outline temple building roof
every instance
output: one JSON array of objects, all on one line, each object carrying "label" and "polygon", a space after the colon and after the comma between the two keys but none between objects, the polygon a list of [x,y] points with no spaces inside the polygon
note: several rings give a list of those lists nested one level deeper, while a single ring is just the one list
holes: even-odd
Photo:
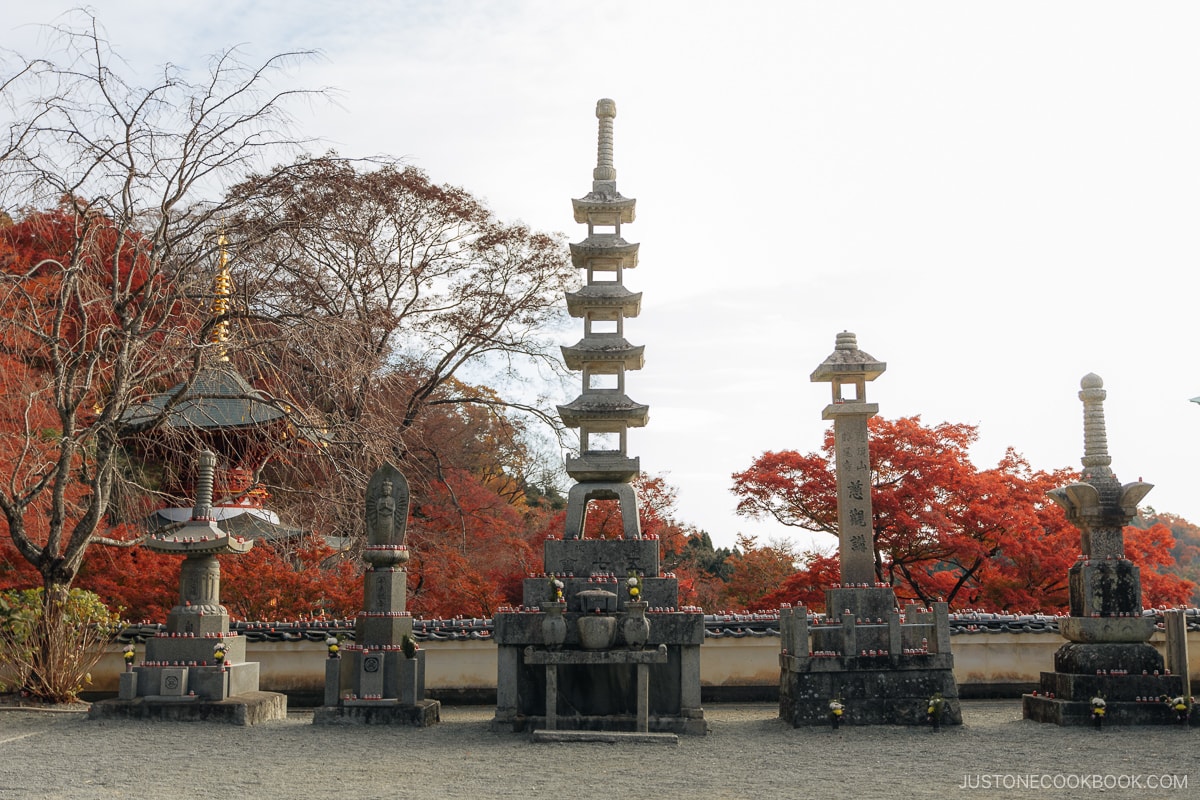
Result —
[{"label": "temple building roof", "polygon": [[289,408],[251,386],[229,362],[223,361],[201,369],[191,386],[181,382],[167,390],[130,407],[123,420],[127,426],[135,430],[152,423],[166,413],[165,425],[177,428],[234,428],[260,425],[287,418]]}]

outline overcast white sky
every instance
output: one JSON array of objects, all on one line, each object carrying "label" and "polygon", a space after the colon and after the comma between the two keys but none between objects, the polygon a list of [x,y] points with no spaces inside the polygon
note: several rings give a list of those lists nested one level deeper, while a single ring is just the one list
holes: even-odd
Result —
[{"label": "overcast white sky", "polygon": [[[889,368],[867,391],[883,415],[978,424],[977,466],[989,467],[1012,445],[1037,468],[1078,467],[1083,448],[1079,378],[1092,371],[1104,378],[1110,451],[1118,477],[1156,484],[1146,503],[1200,522],[1194,457],[1200,443],[1200,378],[1194,341],[1200,206],[1200,5],[1192,2],[762,2],[506,0],[501,1],[173,3],[128,0],[92,4],[116,50],[147,80],[163,61],[202,67],[207,54],[240,44],[253,59],[296,48],[318,48],[324,57],[298,70],[300,83],[339,88],[340,102],[303,112],[299,132],[322,138],[345,156],[391,153],[484,197],[500,217],[581,239],[569,202],[591,189],[598,97],[617,100],[615,159],[621,193],[638,199],[638,220],[622,233],[641,244],[639,267],[625,277],[627,287],[644,292],[642,316],[626,323],[626,338],[647,348],[646,368],[627,377],[628,394],[651,407],[651,424],[630,434],[630,453],[679,488],[679,515],[731,546],[736,532],[809,540],[777,525],[736,518],[729,477],[766,449],[818,449],[830,387],[807,380],[844,328]],[[37,29],[74,4],[47,0],[9,8],[0,24],[0,46],[36,51]]]}]

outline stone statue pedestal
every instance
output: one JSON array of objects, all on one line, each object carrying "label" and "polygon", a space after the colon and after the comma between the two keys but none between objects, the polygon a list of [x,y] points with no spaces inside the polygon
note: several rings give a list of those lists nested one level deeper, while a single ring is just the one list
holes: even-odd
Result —
[{"label": "stone statue pedestal", "polygon": [[412,635],[413,619],[406,609],[407,573],[402,566],[410,557],[404,541],[409,505],[409,487],[406,479],[393,465],[385,464],[371,476],[366,498],[367,544],[362,555],[369,567],[364,575],[364,604],[356,619],[354,642],[341,645],[335,657],[327,658],[324,702],[314,713],[313,724],[397,724],[427,727],[440,722],[440,702],[425,698],[425,652],[418,649]]},{"label": "stone statue pedestal", "polygon": [[397,568],[373,569],[365,573],[364,590],[369,608],[360,613],[356,621],[355,643],[342,646],[338,657],[327,659],[324,703],[314,713],[313,724],[400,724],[427,727],[440,722],[440,702],[425,698],[425,651],[416,649],[406,656],[404,641],[412,637],[413,623],[411,615],[404,611],[383,610],[404,606],[407,573]]}]

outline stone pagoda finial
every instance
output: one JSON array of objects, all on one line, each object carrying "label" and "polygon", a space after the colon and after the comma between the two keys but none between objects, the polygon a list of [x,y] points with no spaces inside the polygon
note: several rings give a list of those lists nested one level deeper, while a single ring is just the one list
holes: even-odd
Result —
[{"label": "stone pagoda finial", "polygon": [[198,469],[196,483],[196,493],[192,517],[193,521],[212,521],[212,499],[216,461],[216,455],[212,451],[204,450],[198,455]]},{"label": "stone pagoda finial", "polygon": [[613,133],[613,120],[616,115],[616,103],[611,99],[604,98],[597,101],[596,115],[599,120],[599,125],[597,159],[597,165],[593,172],[593,180],[598,181],[616,181],[616,171],[613,165],[614,138]]},{"label": "stone pagoda finial", "polygon": [[1080,463],[1085,467],[1084,474],[1085,478],[1091,475],[1111,475],[1111,458],[1108,452],[1103,404],[1107,394],[1103,387],[1103,380],[1095,373],[1090,373],[1082,378],[1079,396],[1084,406],[1084,455]]}]

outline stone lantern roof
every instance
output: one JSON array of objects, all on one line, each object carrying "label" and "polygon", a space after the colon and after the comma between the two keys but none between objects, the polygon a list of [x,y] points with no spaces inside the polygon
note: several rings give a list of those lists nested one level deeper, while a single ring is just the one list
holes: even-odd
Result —
[{"label": "stone lantern roof", "polygon": [[811,382],[830,382],[837,376],[846,376],[850,375],[861,376],[864,381],[874,380],[886,370],[886,363],[877,360],[865,352],[858,349],[856,335],[851,332],[845,331],[837,335],[835,349],[832,354],[825,359],[810,376]]}]

